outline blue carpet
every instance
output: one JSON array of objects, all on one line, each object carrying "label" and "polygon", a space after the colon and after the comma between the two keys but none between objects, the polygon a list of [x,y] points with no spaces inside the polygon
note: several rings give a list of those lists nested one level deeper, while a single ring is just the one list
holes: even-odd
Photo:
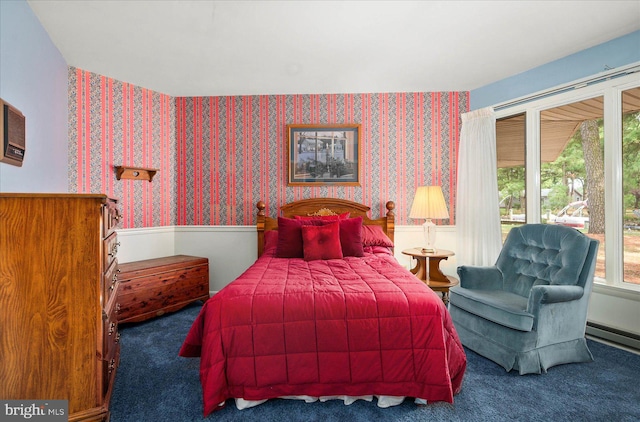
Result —
[{"label": "blue carpet", "polygon": [[[349,406],[337,401],[309,404],[291,400],[273,400],[254,408],[238,411],[231,400],[224,409],[209,415],[208,421],[357,421],[501,421],[506,420],[529,421],[640,421],[640,356],[593,341],[587,341],[595,359],[593,363],[561,365],[551,368],[547,374],[520,376],[514,371],[508,373],[496,364],[466,349],[468,364],[462,391],[454,399],[454,404],[438,403],[420,407],[407,400],[400,406],[384,409],[378,408],[375,403],[359,401]],[[122,325],[121,330],[121,359],[117,374],[110,408],[112,422],[167,422],[203,421],[201,390],[199,379],[199,359],[178,357],[178,351],[201,306],[197,304],[143,323]]]}]

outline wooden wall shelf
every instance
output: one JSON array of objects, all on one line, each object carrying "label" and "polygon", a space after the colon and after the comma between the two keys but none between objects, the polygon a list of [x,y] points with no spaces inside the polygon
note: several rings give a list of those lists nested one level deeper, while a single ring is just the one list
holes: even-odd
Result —
[{"label": "wooden wall shelf", "polygon": [[158,169],[152,168],[137,167],[127,166],[116,166],[116,176],[117,180],[124,179],[143,180],[147,180],[151,182]]}]

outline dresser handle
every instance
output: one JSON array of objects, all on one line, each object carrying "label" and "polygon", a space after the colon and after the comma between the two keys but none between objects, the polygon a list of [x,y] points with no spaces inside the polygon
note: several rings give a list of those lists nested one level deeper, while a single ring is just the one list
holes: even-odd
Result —
[{"label": "dresser handle", "polygon": [[118,344],[120,340],[121,333],[119,331],[116,335],[115,340],[115,344]]},{"label": "dresser handle", "polygon": [[115,325],[116,325],[113,321],[110,325],[108,333],[109,337],[110,336],[115,332]]},{"label": "dresser handle", "polygon": [[119,303],[116,304],[115,313],[118,314],[120,312],[121,308],[121,304]]},{"label": "dresser handle", "polygon": [[111,251],[108,255],[114,258],[117,253],[119,245],[120,247],[120,242],[117,242],[112,246]]},{"label": "dresser handle", "polygon": [[110,374],[114,371],[115,367],[115,359],[112,358],[109,363],[108,369],[108,373]]}]

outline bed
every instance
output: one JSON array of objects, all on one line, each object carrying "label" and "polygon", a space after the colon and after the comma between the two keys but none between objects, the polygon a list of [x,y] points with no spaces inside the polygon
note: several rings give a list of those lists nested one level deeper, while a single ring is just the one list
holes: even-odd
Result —
[{"label": "bed", "polygon": [[416,403],[453,402],[454,395],[460,391],[466,366],[466,357],[448,312],[439,296],[398,263],[393,254],[394,225],[393,202],[386,203],[387,215],[375,219],[369,218],[369,206],[345,200],[332,198],[312,198],[293,202],[282,206],[278,217],[268,217],[264,202],[257,203],[258,259],[245,272],[206,301],[186,337],[179,353],[182,357],[200,357],[200,375],[205,416],[223,407],[228,399],[235,399],[238,408],[250,407],[272,398],[300,398],[308,401],[341,398],[347,403],[359,398],[371,400],[375,396],[380,407],[398,404],[407,397],[415,399]]}]

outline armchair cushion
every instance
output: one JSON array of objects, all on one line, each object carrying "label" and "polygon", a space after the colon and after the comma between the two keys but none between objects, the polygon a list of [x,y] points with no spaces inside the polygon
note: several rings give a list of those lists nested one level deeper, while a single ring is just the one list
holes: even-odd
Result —
[{"label": "armchair cushion", "polygon": [[460,286],[464,288],[489,290],[502,289],[503,283],[502,272],[495,266],[488,267],[460,266],[457,271],[460,281]]},{"label": "armchair cushion", "polygon": [[534,317],[531,313],[527,312],[528,299],[513,293],[501,290],[479,290],[463,288],[452,289],[452,301],[454,301],[456,306],[472,314],[479,315],[488,320],[507,327],[521,331],[531,331],[533,325]]},{"label": "armchair cushion", "polygon": [[503,275],[504,289],[528,298],[532,287],[538,285],[576,285],[585,262],[585,256],[589,246],[590,239],[576,230],[566,228],[558,230],[559,226],[540,224],[528,224],[510,232],[496,263]]},{"label": "armchair cushion", "polygon": [[534,286],[530,294],[528,309],[531,311],[536,303],[545,304],[563,302],[579,299],[583,296],[584,290],[581,286]]}]

